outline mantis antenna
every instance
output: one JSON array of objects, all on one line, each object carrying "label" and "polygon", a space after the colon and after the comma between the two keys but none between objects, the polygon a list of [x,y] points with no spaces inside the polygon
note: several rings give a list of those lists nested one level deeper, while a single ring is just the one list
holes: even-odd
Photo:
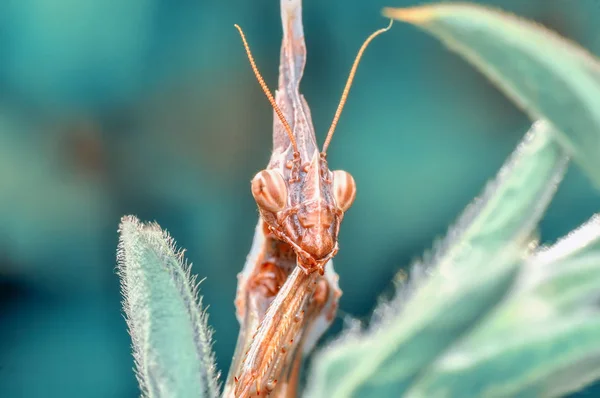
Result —
[{"label": "mantis antenna", "polygon": [[362,56],[367,47],[374,38],[390,29],[393,23],[391,19],[389,24],[386,28],[380,29],[372,33],[365,41],[359,50],[350,72],[338,106],[331,125],[327,134],[322,150],[322,154],[325,155],[333,135],[343,109],[347,99],[350,88],[351,88],[354,77]]},{"label": "mantis antenna", "polygon": [[283,114],[277,105],[271,93],[259,71],[257,67],[248,44],[245,36],[240,26],[235,23],[234,27],[238,30],[242,40],[246,52],[253,71],[264,93],[268,99],[275,112],[282,123],[289,137],[294,150],[294,155],[299,154],[296,141],[291,128],[289,124],[285,118]]}]

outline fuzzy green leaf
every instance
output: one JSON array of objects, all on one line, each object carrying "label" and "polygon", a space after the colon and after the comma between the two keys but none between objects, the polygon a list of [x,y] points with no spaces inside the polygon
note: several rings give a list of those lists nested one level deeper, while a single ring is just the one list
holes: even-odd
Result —
[{"label": "fuzzy green leaf", "polygon": [[535,120],[542,118],[549,120],[556,127],[557,139],[574,159],[587,173],[596,186],[600,187],[600,62],[585,50],[555,33],[529,21],[501,12],[470,4],[450,4],[444,3],[404,9],[387,8],[383,11],[386,16],[414,24],[436,37],[471,63]]},{"label": "fuzzy green leaf", "polygon": [[[378,308],[380,321],[374,323],[368,332],[350,333],[326,349],[315,358],[309,381],[308,397],[376,397],[399,396],[404,393],[421,371],[470,328],[503,297],[513,280],[517,266],[524,255],[535,227],[550,201],[564,173],[568,158],[552,138],[552,126],[543,120],[535,124],[480,198],[470,205],[435,253],[416,269],[425,271],[428,275],[414,290],[408,303],[402,293],[391,303]],[[398,308],[405,305],[401,313]]]},{"label": "fuzzy green leaf", "polygon": [[124,299],[123,304],[133,344],[133,352],[136,365],[136,372],[143,396],[151,398],[182,397],[214,398],[219,394],[218,377],[211,348],[211,333],[206,322],[207,315],[202,309],[194,277],[190,277],[190,266],[184,262],[183,251],[176,250],[174,240],[156,224],[142,224],[134,216],[126,216],[121,220],[118,256],[118,267]]},{"label": "fuzzy green leaf", "polygon": [[552,247],[542,251],[526,263],[516,285],[504,302],[477,328],[432,365],[419,382],[406,395],[411,398],[432,397],[555,397],[575,391],[600,377],[600,314],[597,308],[597,302],[600,295],[600,215],[590,221]]}]

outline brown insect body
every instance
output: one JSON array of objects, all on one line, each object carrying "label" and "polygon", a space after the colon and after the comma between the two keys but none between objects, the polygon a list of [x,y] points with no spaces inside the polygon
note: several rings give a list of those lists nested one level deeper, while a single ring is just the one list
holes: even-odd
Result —
[{"label": "brown insect body", "polygon": [[[323,148],[319,152],[309,107],[298,89],[306,61],[306,50],[301,14],[301,0],[281,0],[281,13],[283,29],[278,88],[274,99],[256,66],[241,28],[236,25],[240,33],[255,75],[275,111],[273,130],[273,151],[268,166],[253,178],[251,186],[260,214],[253,245],[243,270],[239,275],[236,303],[237,314],[241,327],[233,363],[225,387],[223,397],[253,397],[257,396],[294,397],[302,356],[311,349],[333,319],[341,293],[331,261],[338,250],[338,234],[344,214],[352,204],[356,191],[354,180],[349,173],[338,170],[332,172],[327,165],[326,152],[344,104],[360,58],[367,45],[374,37],[388,29],[382,29],[369,36],[358,53]],[[296,256],[295,262],[289,255],[292,250]]]},{"label": "brown insect body", "polygon": [[[282,19],[284,30],[280,62],[279,85],[275,98],[277,105],[291,128],[296,145],[293,144],[281,120],[275,116],[273,130],[273,152],[266,170],[273,170],[278,175],[267,177],[264,171],[258,173],[252,183],[252,191],[257,201],[262,219],[267,223],[271,232],[278,238],[290,244],[298,255],[298,264],[307,271],[319,270],[322,274],[323,267],[337,252],[337,239],[340,225],[344,213],[336,203],[333,187],[333,173],[329,170],[325,156],[319,150],[308,104],[299,91],[299,86],[306,60],[306,50],[299,2],[296,2],[297,9],[290,5],[282,8]],[[277,192],[285,199],[284,206],[278,209],[268,205],[268,201],[262,199],[271,192]]]},{"label": "brown insect body", "polygon": [[[281,173],[279,178],[285,182],[285,187],[288,193],[285,205],[280,211],[274,211],[261,205],[260,196],[263,190],[274,189],[263,184],[264,179],[263,172],[259,173],[252,184],[260,184],[264,186],[256,195],[261,216],[273,235],[292,246],[298,257],[298,264],[307,272],[318,270],[322,275],[324,266],[337,252],[338,248],[337,239],[344,212],[337,206],[333,196],[332,174],[327,167],[326,161],[316,151],[310,161],[302,164],[297,171],[283,166],[283,170],[271,169]],[[299,159],[303,160],[302,153]]]},{"label": "brown insect body", "polygon": [[337,277],[330,262],[323,277],[318,273],[306,273],[296,266],[296,257],[290,245],[275,238],[269,231],[266,223],[259,219],[253,244],[244,269],[238,276],[238,291],[236,300],[237,316],[241,326],[235,353],[223,397],[247,397],[264,396],[267,392],[269,397],[293,397],[303,353],[311,349],[315,342],[333,319],[341,291],[337,284]]}]

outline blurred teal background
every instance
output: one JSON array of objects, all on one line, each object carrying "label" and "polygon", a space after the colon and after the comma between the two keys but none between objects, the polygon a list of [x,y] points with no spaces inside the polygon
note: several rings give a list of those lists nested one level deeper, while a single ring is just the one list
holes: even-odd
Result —
[{"label": "blurred teal background", "polygon": [[[233,23],[244,27],[257,62],[271,89],[276,87],[281,32],[278,0],[127,0],[5,0],[0,3],[0,397],[138,397],[115,267],[118,219],[130,213],[168,229],[194,265],[194,272],[206,280],[201,287],[215,333],[215,348],[220,368],[226,374],[238,331],[233,305],[237,272],[242,269],[258,216],[249,188],[250,178],[267,164],[270,153],[272,112],[253,76]],[[390,294],[395,273],[429,248],[496,171],[529,126],[526,118],[479,74],[429,36],[399,22],[367,50],[329,152],[330,166],[352,172],[358,185],[358,198],[343,223],[336,265],[343,294],[339,318],[328,337],[340,329],[346,314],[365,320],[382,292]],[[304,20],[309,59],[301,89],[309,102],[321,143],[329,125],[355,53],[366,36],[387,23],[380,15],[381,7],[417,4],[402,0],[324,1],[304,0]],[[495,0],[493,4],[541,22],[600,54],[600,0]],[[578,170],[571,168],[540,228],[546,242],[568,232],[600,209],[598,196]]]}]

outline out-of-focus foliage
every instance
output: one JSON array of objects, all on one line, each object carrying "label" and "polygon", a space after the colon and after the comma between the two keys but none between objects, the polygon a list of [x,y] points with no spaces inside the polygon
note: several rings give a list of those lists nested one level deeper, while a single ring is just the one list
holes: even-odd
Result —
[{"label": "out-of-focus foliage", "polygon": [[[600,256],[597,249],[600,238],[600,218],[596,217],[553,247],[530,256],[532,236],[561,177],[565,153],[573,154],[594,181],[597,176],[596,162],[600,153],[594,101],[600,101],[600,80],[594,78],[600,64],[581,49],[532,24],[486,9],[464,5],[443,4],[405,10],[387,9],[385,15],[416,24],[440,38],[492,77],[492,81],[511,94],[513,99],[533,115],[557,121],[556,127],[548,121],[537,122],[538,131],[529,134],[480,199],[468,209],[430,260],[416,266],[416,272],[428,276],[413,282],[409,293],[400,288],[394,301],[380,309],[379,319],[366,331],[352,331],[333,343],[316,358],[308,385],[310,397],[406,396],[411,397],[554,397],[578,390],[600,377],[600,318],[595,306],[600,290],[595,282],[600,278]],[[573,67],[550,67],[576,54],[573,62],[585,65],[588,69]],[[539,105],[532,93],[538,93],[541,87],[545,89],[546,106]],[[585,112],[573,112],[581,106]]]},{"label": "out-of-focus foliage", "polygon": [[168,397],[184,397],[213,398],[218,396],[219,389],[218,372],[215,367],[211,344],[212,331],[208,328],[206,315],[198,296],[198,286],[183,258],[183,251],[178,251],[173,240],[155,224],[143,225],[135,217],[123,217],[120,227],[120,239],[118,255],[119,271],[124,299],[123,303],[133,344],[133,353],[136,364],[136,372],[143,396],[151,398]]},{"label": "out-of-focus foliage", "polygon": [[551,397],[560,396],[580,389],[600,378],[600,318],[597,307],[600,278],[600,215],[596,215],[588,222],[551,247],[543,249],[522,265],[521,272],[509,295],[469,333],[442,355],[422,374],[420,379],[407,393],[406,397]]},{"label": "out-of-focus foliage", "polygon": [[[126,326],[120,311],[118,279],[115,272],[116,226],[123,214],[134,214],[147,221],[155,220],[175,235],[200,278],[208,278],[201,288],[215,334],[214,348],[219,369],[228,369],[238,329],[233,307],[236,279],[251,245],[257,215],[248,180],[267,163],[271,147],[272,111],[250,72],[233,23],[239,23],[246,32],[259,67],[271,89],[276,85],[281,29],[277,2],[233,1],[107,0],[11,0],[0,2],[0,300],[0,397],[60,397],[121,398],[138,396]],[[336,262],[343,294],[332,334],[339,330],[345,313],[362,319],[371,312],[382,290],[391,291],[394,274],[440,235],[501,165],[528,127],[527,118],[474,70],[431,38],[408,26],[396,23],[391,31],[374,42],[363,59],[329,154],[330,166],[350,171],[358,184],[357,199],[345,218]],[[357,2],[304,0],[304,21],[309,57],[301,89],[310,106],[319,138],[323,139],[358,47],[369,33],[385,24],[380,15],[381,7],[415,5],[410,0]],[[479,3],[495,5],[546,24],[598,54],[600,10],[597,0],[486,0]],[[539,228],[542,240],[549,243],[574,228],[598,210],[598,200],[578,168],[571,168]]]},{"label": "out-of-focus foliage", "polygon": [[544,117],[556,126],[556,137],[574,158],[587,172],[592,180],[600,187],[600,62],[582,48],[566,40],[555,33],[531,22],[506,14],[473,5],[463,4],[455,5],[442,4],[407,9],[386,9],[385,15],[412,23],[431,33],[479,69],[520,107],[534,119]]},{"label": "out-of-focus foliage", "polygon": [[409,298],[406,286],[391,303],[382,305],[378,310],[380,320],[373,323],[366,333],[348,333],[317,356],[308,385],[308,396],[321,397],[397,396],[405,393],[429,365],[493,308],[511,286],[521,260],[528,252],[534,230],[551,200],[564,172],[567,161],[566,156],[552,138],[552,126],[545,121],[539,121],[526,135],[522,142],[481,196],[474,201],[428,259],[415,266],[415,273],[427,276],[425,280],[413,281]]}]

